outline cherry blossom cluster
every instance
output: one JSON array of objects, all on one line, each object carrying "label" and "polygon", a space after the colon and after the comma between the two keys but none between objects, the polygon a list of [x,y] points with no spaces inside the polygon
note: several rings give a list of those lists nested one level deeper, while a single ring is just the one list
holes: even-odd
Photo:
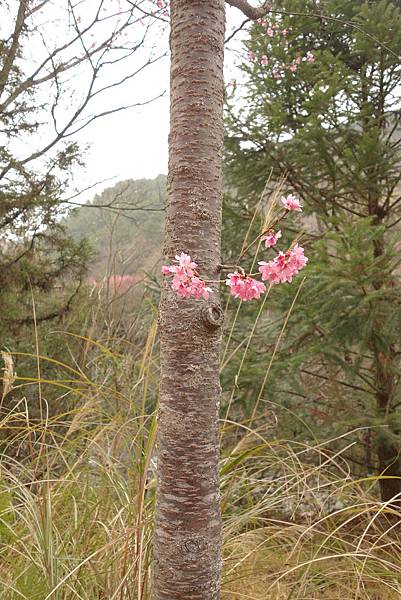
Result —
[{"label": "cherry blossom cluster", "polygon": [[[271,285],[289,282],[306,266],[308,260],[301,245],[296,244],[285,252],[279,251],[276,257],[268,262],[258,261],[259,271],[262,281],[258,281],[250,274],[246,274],[241,267],[236,271],[229,273],[225,282],[234,298],[248,301],[259,298],[266,291],[265,280]],[[162,267],[163,275],[172,277],[171,288],[181,297],[186,298],[190,297],[208,299],[212,289],[206,285],[206,281],[199,276],[197,263],[193,262],[190,256],[183,252],[175,257],[175,265]],[[302,212],[302,205],[297,197],[291,194],[281,197],[281,204],[285,212],[275,220],[275,225],[290,212]],[[267,249],[273,248],[282,236],[281,230],[269,229],[266,234],[258,237],[256,241],[260,239]]]},{"label": "cherry blossom cluster", "polygon": [[248,301],[254,299],[259,299],[261,294],[266,291],[265,285],[248,275],[236,272],[230,273],[226,281],[226,285],[230,287],[231,294],[234,298],[243,300],[244,301]]},{"label": "cherry blossom cluster", "polygon": [[[262,261],[258,262],[259,270],[262,280],[272,284],[291,282],[293,277],[307,264],[308,260],[304,253],[304,249],[297,243],[293,248],[291,248],[284,253],[280,251],[274,259],[268,262]],[[234,273],[229,274],[226,283],[231,288],[231,294],[236,298],[240,298],[245,301],[255,298],[259,298],[261,293],[265,292],[265,286],[249,275]],[[302,212],[302,207],[300,201],[295,195],[281,196],[281,203],[285,211],[284,216],[290,212]],[[274,247],[282,236],[281,230],[275,231],[272,229],[259,239],[264,242],[266,248],[270,248]]]},{"label": "cherry blossom cluster", "polygon": [[182,252],[181,254],[175,256],[175,261],[178,265],[168,266],[163,266],[162,271],[163,275],[173,277],[171,285],[172,289],[176,292],[178,296],[185,298],[192,297],[199,299],[202,298],[207,300],[212,290],[211,288],[207,287],[205,281],[201,278],[196,270],[198,266],[197,263],[193,262],[190,256]]},{"label": "cherry blossom cluster", "polygon": [[[295,74],[301,62],[313,63],[316,59],[312,51],[308,50],[305,56],[297,56],[289,63],[285,63],[281,64],[276,61],[272,66],[272,74],[275,79],[280,79],[283,77],[285,70]],[[257,22],[265,31],[267,37],[272,38],[275,36],[281,36],[285,38],[292,30],[292,28],[286,28],[280,29],[280,25],[276,23],[271,23],[266,19],[259,19]],[[249,50],[247,53],[247,57],[250,62],[259,62],[260,65],[265,66],[269,65],[270,61],[267,54],[263,54],[258,58],[253,50]],[[288,47],[288,40],[286,39],[284,43],[286,48]]]},{"label": "cherry blossom cluster", "polygon": [[286,253],[281,252],[272,260],[268,262],[260,261],[259,263],[259,271],[261,274],[263,281],[267,281],[272,284],[291,282],[293,277],[298,274],[301,269],[307,264],[308,259],[304,254],[304,249],[297,244],[292,248],[290,248]]},{"label": "cherry blossom cluster", "polygon": [[136,284],[141,281],[141,276],[137,275],[114,275],[98,280],[93,277],[89,279],[89,282],[93,288],[101,289],[105,288],[109,290],[114,294],[122,294],[124,293]]},{"label": "cherry blossom cluster", "polygon": [[280,27],[278,23],[271,23],[265,18],[261,18],[257,20],[257,22],[260,26],[266,30],[266,33],[268,37],[272,37],[276,34],[287,36],[290,31],[291,33],[292,29],[293,28],[285,28],[281,30],[280,31]]}]

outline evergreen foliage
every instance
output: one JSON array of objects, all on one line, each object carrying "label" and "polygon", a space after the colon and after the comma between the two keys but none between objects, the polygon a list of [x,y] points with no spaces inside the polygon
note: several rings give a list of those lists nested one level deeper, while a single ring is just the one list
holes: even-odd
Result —
[{"label": "evergreen foliage", "polygon": [[85,243],[76,244],[67,236],[60,222],[62,195],[66,188],[72,169],[82,165],[80,150],[75,142],[67,141],[58,145],[43,143],[43,125],[49,121],[50,102],[46,101],[40,83],[26,78],[30,57],[30,44],[37,33],[31,16],[37,9],[27,3],[13,6],[4,3],[2,15],[3,19],[0,37],[0,279],[0,328],[3,344],[7,342],[11,327],[14,336],[19,326],[33,322],[32,291],[37,299],[37,321],[46,320],[62,314],[68,309],[82,281],[89,252]]},{"label": "evergreen foliage", "polygon": [[[399,248],[399,223],[401,219],[401,146],[399,100],[401,77],[398,53],[401,46],[401,16],[399,3],[386,1],[374,2],[331,0],[323,5],[305,0],[286,0],[277,7],[270,24],[276,32],[271,37],[266,34],[266,24],[254,23],[245,46],[253,60],[245,59],[242,65],[244,84],[237,86],[236,94],[242,97],[239,110],[230,100],[227,110],[227,180],[239,192],[226,198],[226,223],[235,223],[236,236],[245,226],[235,213],[253,209],[270,173],[274,181],[286,177],[285,189],[297,193],[303,201],[306,213],[304,242],[310,259],[306,280],[293,312],[264,396],[296,411],[320,438],[361,426],[372,426],[372,432],[361,431],[357,437],[360,444],[353,453],[354,461],[360,462],[363,471],[377,467],[388,474],[399,473],[399,429],[401,330]],[[269,303],[273,316],[285,315],[293,298],[293,291],[288,288],[272,290]],[[260,353],[270,349],[268,341],[259,339],[257,348],[248,357],[250,373],[261,369]],[[289,416],[281,422],[296,436],[301,434],[299,425]],[[266,330],[267,340],[278,331],[271,327]],[[269,57],[267,66],[260,63],[262,55]],[[313,52],[314,62],[305,60],[308,52]],[[230,239],[232,228],[226,227],[226,240]],[[288,67],[298,59],[295,73]]]}]

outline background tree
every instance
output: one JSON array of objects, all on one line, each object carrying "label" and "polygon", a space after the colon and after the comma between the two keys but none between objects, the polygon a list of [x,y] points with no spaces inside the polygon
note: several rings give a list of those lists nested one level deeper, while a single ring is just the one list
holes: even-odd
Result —
[{"label": "background tree", "polygon": [[2,306],[0,325],[4,344],[7,333],[15,334],[15,327],[33,321],[31,290],[35,292],[37,307],[37,321],[46,320],[65,313],[82,281],[89,252],[84,243],[75,243],[66,233],[60,220],[67,205],[62,205],[68,194],[74,194],[73,172],[83,166],[83,150],[76,141],[80,131],[99,117],[145,103],[151,99],[139,95],[135,102],[115,105],[105,100],[108,91],[128,81],[161,57],[152,50],[144,50],[143,45],[156,19],[149,19],[147,8],[155,8],[151,3],[142,1],[125,5],[115,2],[71,2],[53,3],[47,0],[20,0],[16,2],[3,2],[0,38],[0,282],[0,299]]},{"label": "background tree", "polygon": [[[400,181],[401,177],[399,90],[401,75],[398,55],[401,42],[401,16],[398,3],[385,1],[369,3],[344,0],[325,3],[324,9],[314,2],[289,0],[276,5],[273,17],[252,26],[249,39],[245,44],[243,64],[244,86],[238,85],[243,101],[239,110],[232,105],[228,110],[227,171],[231,186],[237,188],[237,196],[231,195],[228,201],[233,221],[236,206],[244,213],[243,198],[253,207],[270,171],[275,181],[286,176],[286,185],[303,200],[309,218],[305,222],[308,243],[314,248],[308,275],[278,357],[280,367],[266,392],[268,400],[278,393],[283,406],[291,407],[318,432],[333,436],[358,426],[368,426],[372,432],[359,434],[359,449],[351,455],[365,471],[376,468],[390,478],[380,480],[382,499],[387,500],[401,493],[400,430],[400,355],[401,311],[393,309],[399,302],[399,224],[401,217]],[[290,306],[290,294],[272,294],[277,315]],[[292,365],[301,371],[301,378],[289,377],[288,368]],[[261,367],[260,355],[252,354],[253,368]],[[297,435],[299,428],[291,420],[291,435]],[[257,351],[261,353],[268,348],[261,339]]]},{"label": "background tree", "polygon": [[[164,55],[155,51],[152,35],[161,11],[149,0],[129,3],[115,0],[82,1],[19,0],[1,2],[0,45],[0,306],[0,327],[1,349],[12,350],[17,373],[22,379],[32,374],[32,356],[50,354],[54,360],[64,361],[67,353],[80,354],[82,344],[75,338],[55,334],[55,329],[81,333],[90,319],[93,300],[82,284],[87,280],[87,266],[92,253],[84,239],[75,239],[66,229],[63,218],[83,190],[77,183],[83,167],[86,147],[84,129],[102,117],[149,102],[153,98],[138,88],[137,96],[123,101],[113,93],[118,89],[122,94],[130,81]],[[27,384],[12,390],[2,403],[1,416],[10,415],[23,398],[27,412],[16,417],[16,421],[40,424],[46,415],[51,418],[76,406],[76,398],[66,396],[61,403],[50,386],[37,387]],[[47,360],[37,376],[51,381],[55,374],[55,363]],[[33,455],[38,446],[26,444],[17,452],[20,462]],[[1,431],[2,451],[15,451],[3,439],[15,435],[15,429]]]}]

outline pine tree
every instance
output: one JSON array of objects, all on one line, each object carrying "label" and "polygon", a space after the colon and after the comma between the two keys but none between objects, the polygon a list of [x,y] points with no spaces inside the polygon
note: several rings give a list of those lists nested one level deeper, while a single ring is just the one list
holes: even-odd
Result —
[{"label": "pine tree", "polygon": [[[230,184],[239,191],[233,207],[246,197],[250,203],[262,188],[270,171],[276,180],[285,175],[287,188],[303,200],[309,218],[307,242],[312,253],[307,279],[290,323],[279,357],[281,364],[273,389],[280,390],[278,375],[285,376],[287,390],[281,396],[284,402],[299,410],[300,416],[307,417],[316,429],[332,435],[357,426],[370,426],[371,435],[359,434],[359,441],[365,445],[365,451],[353,456],[369,469],[377,466],[378,472],[391,477],[380,479],[381,497],[386,501],[401,493],[400,381],[401,327],[399,268],[399,224],[401,220],[400,180],[401,176],[399,90],[401,75],[398,56],[401,45],[401,15],[398,3],[385,0],[374,2],[331,0],[323,5],[306,0],[284,0],[276,9],[271,19],[253,25],[244,49],[242,98],[240,110],[232,103],[228,110],[227,171]],[[274,297],[284,310],[289,307],[289,294],[277,292]],[[288,369],[295,365],[300,376],[291,378]]]}]

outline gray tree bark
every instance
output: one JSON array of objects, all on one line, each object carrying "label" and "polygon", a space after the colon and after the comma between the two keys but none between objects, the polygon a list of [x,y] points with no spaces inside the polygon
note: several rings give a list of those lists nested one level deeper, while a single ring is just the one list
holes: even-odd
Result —
[{"label": "gray tree bark", "polygon": [[[153,578],[152,591],[154,600],[218,600],[221,565],[221,530],[218,469],[219,447],[218,441],[219,357],[222,317],[218,296],[218,286],[213,283],[214,292],[208,301],[178,298],[166,281],[160,308],[161,373],[158,445],[158,485],[155,522]],[[170,263],[176,253],[187,252],[197,264],[203,278],[218,280],[220,260],[222,188],[224,0],[171,0],[171,90],[168,188],[167,192],[165,254]]]}]

